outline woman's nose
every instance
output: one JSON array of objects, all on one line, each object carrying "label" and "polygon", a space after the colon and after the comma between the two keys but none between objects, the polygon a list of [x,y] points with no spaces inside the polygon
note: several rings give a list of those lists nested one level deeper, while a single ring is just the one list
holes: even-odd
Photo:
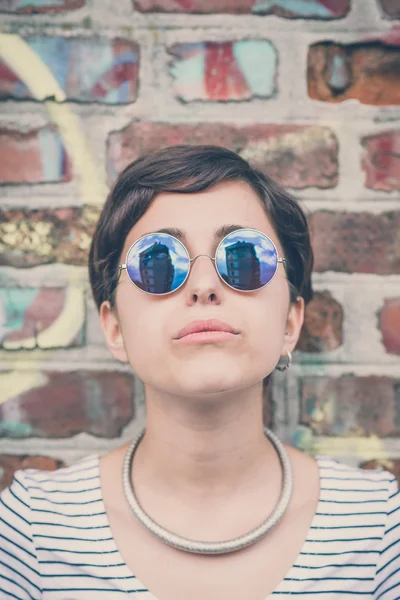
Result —
[{"label": "woman's nose", "polygon": [[[215,303],[219,303],[221,299],[222,289],[221,281],[215,267],[215,262],[213,258],[205,254],[195,256],[191,261],[191,268],[188,279],[186,283],[186,291],[191,302],[199,300],[205,302],[211,301]],[[196,260],[201,257],[204,260]],[[207,257],[209,260],[205,260]]]}]

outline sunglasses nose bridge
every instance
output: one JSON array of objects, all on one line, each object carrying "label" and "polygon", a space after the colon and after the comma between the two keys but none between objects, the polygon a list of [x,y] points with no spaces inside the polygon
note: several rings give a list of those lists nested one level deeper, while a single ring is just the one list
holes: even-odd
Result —
[{"label": "sunglasses nose bridge", "polygon": [[194,262],[197,258],[201,256],[205,256],[211,259],[211,261],[215,262],[215,258],[211,257],[210,255],[204,254],[201,254],[197,255],[193,258],[190,259],[190,263]]},{"label": "sunglasses nose bridge", "polygon": [[192,258],[189,258],[189,269],[191,272],[191,268],[194,263],[196,260],[198,258],[202,256],[207,257],[210,259],[216,269],[216,265],[215,258],[214,258],[207,254],[199,254]]}]

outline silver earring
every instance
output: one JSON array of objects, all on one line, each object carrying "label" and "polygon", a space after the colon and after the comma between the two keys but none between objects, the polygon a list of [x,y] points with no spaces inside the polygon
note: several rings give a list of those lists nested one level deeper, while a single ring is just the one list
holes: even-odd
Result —
[{"label": "silver earring", "polygon": [[290,352],[288,350],[287,353],[287,363],[283,365],[279,365],[279,363],[276,367],[276,369],[280,371],[284,371],[288,369],[290,366],[292,362],[292,356]]}]

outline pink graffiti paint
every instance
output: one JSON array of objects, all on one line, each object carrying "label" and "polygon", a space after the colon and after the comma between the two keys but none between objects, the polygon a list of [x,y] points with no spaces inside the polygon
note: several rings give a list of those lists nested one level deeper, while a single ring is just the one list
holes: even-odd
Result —
[{"label": "pink graffiti paint", "polygon": [[205,57],[205,85],[207,96],[210,100],[231,100],[235,98],[242,98],[251,93],[234,55],[232,43],[218,44],[208,42]]}]

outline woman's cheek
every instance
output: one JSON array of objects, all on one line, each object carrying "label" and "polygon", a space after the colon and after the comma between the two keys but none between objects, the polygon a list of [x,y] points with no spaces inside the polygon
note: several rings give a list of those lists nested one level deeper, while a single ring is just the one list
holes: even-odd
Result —
[{"label": "woman's cheek", "polygon": [[284,339],[286,320],[284,312],[281,308],[266,315],[261,319],[260,318],[255,331],[255,336],[257,340],[256,345],[264,355],[268,355],[275,359],[275,356],[280,356],[282,346]]},{"label": "woman's cheek", "polygon": [[163,347],[161,336],[160,328],[155,327],[154,322],[150,328],[149,322],[142,318],[136,322],[131,321],[128,326],[124,328],[123,333],[125,347],[129,361],[134,371],[139,375],[149,369],[154,370],[154,366],[158,364],[166,350]]}]

